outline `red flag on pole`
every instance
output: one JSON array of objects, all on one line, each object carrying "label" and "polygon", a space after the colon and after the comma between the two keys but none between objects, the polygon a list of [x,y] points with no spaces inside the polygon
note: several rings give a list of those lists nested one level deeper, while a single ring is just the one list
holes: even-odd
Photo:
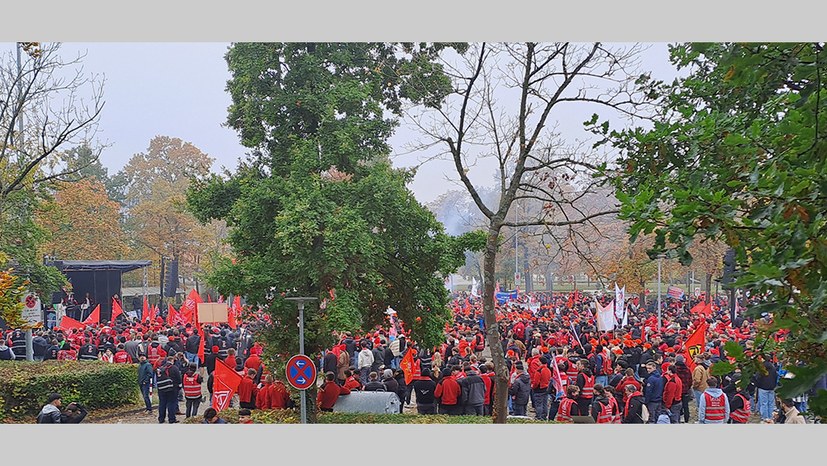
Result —
[{"label": "red flag on pole", "polygon": [[216,362],[215,369],[213,373],[213,387],[214,385],[212,407],[219,412],[227,408],[242,378],[234,369],[230,367],[220,359],[216,358]]},{"label": "red flag on pole", "polygon": [[74,328],[83,330],[86,326],[85,324],[67,316],[64,316],[61,320],[59,327],[65,330],[69,330]]},{"label": "red flag on pole", "polygon": [[687,365],[691,371],[694,371],[695,366],[694,358],[699,354],[704,352],[705,346],[705,336],[708,325],[704,320],[701,324],[687,340],[684,346],[684,350],[683,354]]},{"label": "red flag on pole", "polygon": [[183,304],[180,310],[181,316],[185,323],[195,322],[195,315],[197,311],[197,304],[203,302],[200,296],[195,289],[192,289]]},{"label": "red flag on pole", "polygon": [[98,304],[93,311],[82,323],[86,325],[91,325],[100,323],[100,304]]},{"label": "red flag on pole", "polygon": [[406,385],[410,384],[413,379],[414,375],[414,367],[413,352],[409,349],[404,356],[400,362],[400,368],[404,371],[405,381]]},{"label": "red flag on pole", "polygon": [[195,318],[195,330],[199,337],[199,343],[197,351],[197,355],[200,361],[200,364],[204,364],[205,360],[205,349],[205,336],[202,329],[201,323],[199,322],[197,312]]},{"label": "red flag on pole", "polygon": [[167,324],[171,326],[174,326],[180,319],[178,315],[178,313],[172,305],[170,302],[168,305],[168,309]]},{"label": "red flag on pole", "polygon": [[116,317],[120,315],[124,314],[124,312],[121,306],[117,300],[113,298],[112,305],[112,315],[110,321],[111,322],[115,322]]},{"label": "red flag on pole", "polygon": [[142,319],[145,319],[144,320],[148,318],[150,313],[150,309],[147,298],[145,295],[143,298],[142,315]]},{"label": "red flag on pole", "polygon": [[148,310],[146,314],[144,314],[144,320],[150,322],[150,324],[154,322],[156,316],[157,310],[156,312],[157,306],[153,306],[148,308]]}]

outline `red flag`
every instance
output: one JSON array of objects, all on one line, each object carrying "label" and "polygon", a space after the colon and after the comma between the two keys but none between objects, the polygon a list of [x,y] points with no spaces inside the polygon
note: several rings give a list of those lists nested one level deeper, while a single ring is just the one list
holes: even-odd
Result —
[{"label": "red flag", "polygon": [[112,307],[112,315],[110,321],[111,322],[115,322],[116,317],[120,315],[124,314],[124,312],[121,306],[117,300],[113,298]]},{"label": "red flag", "polygon": [[147,298],[145,295],[143,298],[142,315],[142,319],[145,319],[144,320],[148,318],[150,313],[150,309]]},{"label": "red flag", "polygon": [[152,306],[152,307],[148,309],[146,313],[144,315],[144,320],[153,323],[155,319],[157,311],[156,312],[157,306]]},{"label": "red flag", "polygon": [[240,296],[236,295],[234,298],[232,307],[229,309],[228,316],[228,324],[232,329],[236,329],[239,322],[242,308],[241,307]]},{"label": "red flag", "polygon": [[180,310],[181,316],[185,323],[194,322],[195,320],[195,315],[197,311],[197,304],[203,302],[200,296],[195,289],[192,289],[189,294],[187,298],[184,302]]},{"label": "red flag", "polygon": [[202,365],[205,361],[205,355],[204,357],[205,352],[204,347],[205,349],[205,336],[201,325],[198,319],[198,316],[196,312],[195,319],[195,330],[199,336],[199,345],[196,353]]},{"label": "red flag", "polygon": [[69,330],[74,328],[82,330],[85,329],[86,325],[74,319],[67,316],[64,316],[61,320],[60,326],[59,327],[65,330]]},{"label": "red flag", "polygon": [[86,325],[91,325],[100,323],[100,304],[98,304],[93,311],[82,323]]},{"label": "red flag", "polygon": [[400,362],[400,368],[404,371],[405,381],[406,385],[410,384],[413,379],[414,366],[413,353],[410,348]]},{"label": "red flag", "polygon": [[712,312],[711,303],[706,303],[702,301],[691,308],[690,312],[694,314],[695,313],[699,313],[705,316],[709,316]]},{"label": "red flag", "polygon": [[215,369],[213,373],[213,387],[214,385],[212,407],[219,412],[227,408],[242,378],[234,369],[230,367],[220,359],[216,358],[216,362]]},{"label": "red flag", "polygon": [[168,310],[167,323],[168,325],[173,326],[178,322],[180,321],[180,316],[179,318],[178,313],[172,305],[170,302],[168,305]]},{"label": "red flag", "polygon": [[694,371],[695,365],[695,361],[694,363],[695,356],[703,352],[705,348],[705,336],[708,325],[704,320],[701,324],[687,340],[684,346],[684,350],[683,354],[687,365],[691,371]]}]

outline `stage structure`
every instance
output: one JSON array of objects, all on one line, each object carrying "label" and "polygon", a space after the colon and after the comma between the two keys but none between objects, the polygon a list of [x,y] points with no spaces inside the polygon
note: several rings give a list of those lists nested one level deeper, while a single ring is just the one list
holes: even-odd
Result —
[{"label": "stage structure", "polygon": [[[130,261],[124,260],[100,261],[91,261],[59,260],[46,263],[55,267],[71,282],[74,299],[79,303],[83,303],[87,292],[89,293],[93,301],[91,308],[84,311],[79,317],[84,318],[92,311],[95,305],[100,304],[101,308],[100,316],[102,320],[110,320],[112,311],[112,298],[116,293],[122,300],[122,274],[141,268],[145,268],[151,265],[151,261],[147,260]],[[64,296],[62,292],[53,294],[52,303],[60,303]],[[127,304],[124,309],[131,309],[131,305]]]}]

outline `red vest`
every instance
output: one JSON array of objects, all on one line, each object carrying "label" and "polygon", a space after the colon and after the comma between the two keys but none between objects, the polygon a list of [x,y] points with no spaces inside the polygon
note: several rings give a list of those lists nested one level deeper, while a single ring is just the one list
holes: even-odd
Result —
[{"label": "red vest", "polygon": [[708,393],[704,393],[706,403],[705,418],[706,421],[725,421],[725,408],[726,398],[723,394],[715,399]]},{"label": "red vest", "polygon": [[554,420],[560,422],[572,422],[571,411],[571,407],[576,404],[575,400],[567,397],[561,400],[557,414]]},{"label": "red vest", "polygon": [[749,419],[750,413],[750,404],[748,399],[738,392],[735,396],[740,397],[743,401],[743,407],[730,413],[730,418],[733,422],[740,423],[747,423]]},{"label": "red vest", "polygon": [[580,396],[584,398],[592,398],[594,390],[594,376],[589,376],[584,373],[583,374],[585,381],[585,383],[581,390]]},{"label": "red vest", "polygon": [[570,360],[568,360],[568,367],[566,371],[566,374],[569,378],[569,380],[576,380],[577,374],[578,376],[579,371],[574,363]]},{"label": "red vest", "polygon": [[597,424],[606,423],[613,423],[613,418],[612,411],[613,411],[611,402],[605,404],[598,402],[601,408],[596,421]]},{"label": "red vest", "polygon": [[198,374],[194,373],[191,375],[185,374],[183,377],[183,386],[184,396],[189,399],[200,398],[202,394],[202,388],[201,384],[197,382]]},{"label": "red vest", "polygon": [[121,350],[117,352],[114,355],[113,359],[114,363],[121,363],[121,364],[130,362],[129,361],[129,354],[125,351]]},{"label": "red vest", "polygon": [[147,358],[150,363],[154,366],[160,358],[160,354],[159,347],[155,347],[151,345],[150,345],[147,350]]}]

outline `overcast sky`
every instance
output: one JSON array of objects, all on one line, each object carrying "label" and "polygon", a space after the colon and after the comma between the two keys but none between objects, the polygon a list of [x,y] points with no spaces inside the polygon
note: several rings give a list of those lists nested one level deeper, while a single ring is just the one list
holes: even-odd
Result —
[{"label": "overcast sky", "polygon": [[[218,171],[222,166],[234,169],[240,156],[246,153],[235,131],[224,126],[230,99],[225,87],[230,77],[224,57],[229,43],[64,43],[61,52],[67,56],[85,53],[83,61],[84,71],[105,76],[104,96],[105,105],[100,122],[99,140],[110,145],[102,154],[101,162],[113,172],[121,169],[132,155],[146,150],[151,139],[157,135],[176,137],[192,143],[216,160],[213,170]],[[446,161],[433,161],[420,168],[411,187],[420,202],[429,202],[444,192],[458,187],[445,178],[456,179],[453,163]],[[670,79],[676,75],[668,61],[666,43],[655,43],[641,56],[641,69],[652,71],[657,78]],[[560,122],[562,131],[573,138],[594,109],[574,110]],[[405,143],[419,137],[418,130],[403,124],[391,140],[395,153],[406,153]],[[477,183],[491,183],[493,172],[493,165],[485,164],[472,169],[471,178]],[[400,166],[415,165],[422,157],[420,153],[395,156],[394,163]],[[14,50],[14,45],[6,42],[5,50]]]}]

